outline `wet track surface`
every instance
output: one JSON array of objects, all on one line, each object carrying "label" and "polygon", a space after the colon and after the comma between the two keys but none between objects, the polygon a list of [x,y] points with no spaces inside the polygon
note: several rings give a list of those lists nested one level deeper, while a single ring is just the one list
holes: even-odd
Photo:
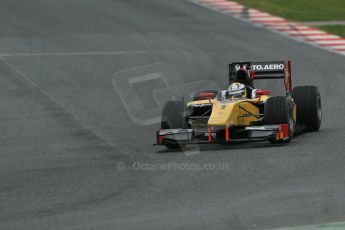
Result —
[{"label": "wet track surface", "polygon": [[[294,225],[339,221],[345,219],[344,143],[345,131],[343,93],[345,58],[295,41],[183,1],[141,0],[83,0],[36,0],[24,1],[2,0],[0,7],[0,229],[260,229]],[[323,101],[323,122],[320,132],[300,135],[288,145],[273,147],[266,143],[225,146],[209,146],[187,152],[167,151],[163,148],[153,147],[155,131],[159,128],[159,124],[143,125],[140,112],[131,114],[131,108],[125,106],[114,81],[120,70],[123,77],[153,76],[157,71],[153,64],[171,66],[184,84],[194,85],[196,81],[209,80],[223,87],[227,85],[227,63],[247,59],[258,61],[289,59],[293,60],[293,85],[318,85]],[[155,164],[228,164],[226,170],[186,170],[182,169],[158,170],[137,170],[132,166],[135,162]],[[162,88],[162,82],[154,81],[133,86],[146,111],[159,107],[149,92]],[[277,87],[276,83],[261,83],[260,87]],[[189,93],[180,87],[181,95]],[[118,168],[124,164],[126,169]]]}]

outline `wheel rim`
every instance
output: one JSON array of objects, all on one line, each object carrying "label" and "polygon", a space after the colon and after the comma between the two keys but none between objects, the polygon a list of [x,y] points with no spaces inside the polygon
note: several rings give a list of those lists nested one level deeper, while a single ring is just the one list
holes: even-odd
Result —
[{"label": "wheel rim", "polygon": [[289,115],[289,126],[290,136],[292,136],[294,128],[294,122],[292,117],[290,113]]},{"label": "wheel rim", "polygon": [[317,110],[318,114],[318,120],[321,121],[322,117],[322,113],[321,100],[320,95],[318,95],[317,100],[317,106],[318,112]]},{"label": "wheel rim", "polygon": [[292,137],[294,132],[295,126],[295,122],[293,116],[294,111],[294,107],[293,104],[290,108],[289,106],[288,122],[289,128],[289,134],[290,138]]}]

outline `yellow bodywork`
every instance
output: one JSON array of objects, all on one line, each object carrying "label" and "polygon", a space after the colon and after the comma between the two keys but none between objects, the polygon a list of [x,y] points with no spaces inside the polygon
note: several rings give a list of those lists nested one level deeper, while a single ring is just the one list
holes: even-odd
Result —
[{"label": "yellow bodywork", "polygon": [[251,122],[254,122],[258,120],[258,116],[253,115],[259,115],[260,112],[258,107],[254,104],[261,102],[265,102],[269,96],[261,96],[260,98],[250,99],[244,99],[225,101],[219,101],[214,99],[210,100],[205,100],[195,101],[188,103],[188,105],[201,104],[213,104],[212,112],[207,124],[209,126],[249,126]]},{"label": "yellow bodywork", "polygon": [[212,104],[218,100],[212,99],[208,100],[204,100],[192,101],[188,103],[187,102],[187,106],[195,105],[200,104],[210,104],[210,103]]},{"label": "yellow bodywork", "polygon": [[236,101],[232,101],[228,103],[224,103],[218,101],[214,103],[211,115],[208,121],[208,126],[249,126],[250,122],[257,121],[256,117],[250,115],[250,113],[259,115],[259,109],[251,103],[244,100],[238,100]]}]

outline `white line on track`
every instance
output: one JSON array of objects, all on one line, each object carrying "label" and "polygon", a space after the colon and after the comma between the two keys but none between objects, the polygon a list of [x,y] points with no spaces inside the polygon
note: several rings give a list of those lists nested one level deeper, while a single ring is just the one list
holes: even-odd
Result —
[{"label": "white line on track", "polygon": [[140,50],[136,51],[105,51],[85,52],[45,52],[39,53],[41,52],[23,53],[0,53],[0,57],[4,57],[21,56],[25,57],[36,56],[75,56],[94,55],[124,55],[143,54],[153,53],[158,52],[156,53],[167,52],[162,50],[156,51],[151,51]]},{"label": "white line on track", "polygon": [[33,87],[37,87],[37,84],[33,81],[25,74],[16,68],[11,64],[3,57],[0,56],[0,60],[1,60],[9,67],[20,76],[25,80]]},{"label": "white line on track", "polygon": [[[39,89],[39,91],[53,102],[64,110],[72,116],[80,125],[86,129],[88,129],[87,128],[75,114],[70,110],[64,106],[58,101],[50,95],[43,90],[39,88],[39,86],[33,81],[24,73],[19,70],[14,66],[7,61],[4,57],[5,56],[0,56],[0,60],[2,61],[9,67],[14,71],[21,77],[25,80],[33,87]],[[104,139],[92,131],[93,134],[103,141],[108,145],[116,148],[124,154],[127,155],[129,155],[129,153],[120,149],[105,139]]]}]

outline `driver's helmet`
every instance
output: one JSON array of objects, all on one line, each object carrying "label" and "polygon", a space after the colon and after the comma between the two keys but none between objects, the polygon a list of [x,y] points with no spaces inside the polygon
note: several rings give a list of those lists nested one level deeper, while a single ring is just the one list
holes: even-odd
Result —
[{"label": "driver's helmet", "polygon": [[228,89],[227,93],[230,99],[231,98],[235,98],[239,99],[242,98],[246,98],[247,96],[246,88],[245,85],[237,82],[231,84],[230,85]]}]

